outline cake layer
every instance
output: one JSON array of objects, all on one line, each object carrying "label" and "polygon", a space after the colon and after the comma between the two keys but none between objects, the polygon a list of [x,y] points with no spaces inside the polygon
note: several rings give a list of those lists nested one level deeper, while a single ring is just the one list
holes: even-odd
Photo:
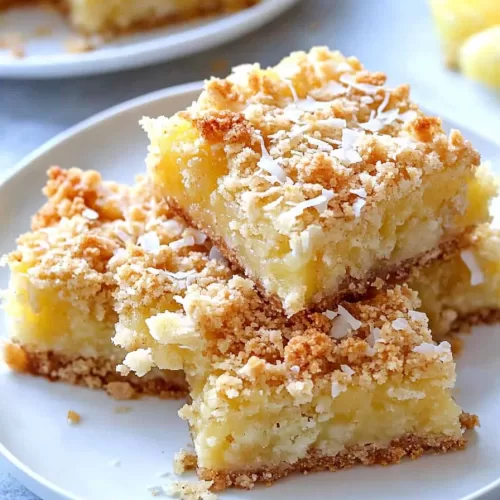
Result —
[{"label": "cake layer", "polygon": [[425,311],[429,318],[431,330],[436,338],[441,338],[454,331],[466,330],[468,326],[479,323],[491,323],[500,321],[500,231],[487,225],[481,225],[471,234],[469,242],[463,250],[441,261],[433,263],[427,267],[417,270],[409,281],[410,286],[417,291],[422,302],[421,310]]},{"label": "cake layer", "polygon": [[[160,193],[166,196],[190,223],[207,233],[228,259],[239,266],[289,315],[310,307],[334,307],[342,298],[361,296],[376,279],[404,275],[412,264],[441,256],[439,246],[458,247],[470,228],[488,219],[487,205],[491,189],[484,183],[485,192],[470,194],[480,156],[457,130],[446,135],[438,118],[426,116],[411,102],[408,86],[385,87],[385,75],[366,71],[357,59],[316,47],[308,53],[296,52],[273,68],[262,69],[257,65],[239,66],[227,79],[209,79],[201,96],[192,106],[170,118],[144,119],[142,123],[150,138],[148,169]],[[476,208],[463,215],[468,203]]]}]

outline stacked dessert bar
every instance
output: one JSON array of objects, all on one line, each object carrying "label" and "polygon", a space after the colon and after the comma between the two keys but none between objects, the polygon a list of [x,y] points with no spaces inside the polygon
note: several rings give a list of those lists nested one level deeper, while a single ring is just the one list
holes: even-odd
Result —
[{"label": "stacked dessert bar", "polygon": [[477,418],[464,412],[452,398],[456,369],[447,335],[465,323],[496,320],[500,309],[500,236],[489,225],[488,203],[497,190],[489,170],[479,165],[479,155],[458,131],[444,132],[439,119],[427,116],[411,101],[408,86],[386,87],[384,74],[366,71],[358,60],[318,47],[308,53],[294,53],[273,68],[261,69],[258,64],[241,66],[225,79],[210,79],[194,105],[172,117],[146,118],[141,122],[149,135],[148,176],[131,188],[103,182],[95,172],[51,170],[46,193],[50,200],[33,219],[33,231],[19,238],[18,249],[6,258],[12,273],[5,304],[11,319],[11,341],[5,349],[11,367],[69,381],[86,381],[36,361],[62,359],[71,372],[80,368],[73,360],[116,366],[116,373],[104,368],[97,385],[108,385],[119,377],[135,391],[182,394],[188,386],[190,401],[179,413],[188,421],[196,452],[198,475],[218,490],[233,486],[250,488],[257,482],[270,483],[294,471],[335,470],[357,464],[389,464],[424,453],[462,449],[466,444],[464,430],[475,426]]}]

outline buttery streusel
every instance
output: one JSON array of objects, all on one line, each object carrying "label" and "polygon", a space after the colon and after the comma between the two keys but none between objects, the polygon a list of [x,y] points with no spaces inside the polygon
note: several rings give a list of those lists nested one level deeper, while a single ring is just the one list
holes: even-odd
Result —
[{"label": "buttery streusel", "polygon": [[[455,382],[455,368],[449,342],[435,344],[427,327],[427,315],[417,311],[419,304],[416,294],[405,286],[379,292],[371,298],[354,304],[341,303],[336,311],[327,310],[323,313],[300,313],[289,319],[261,297],[250,280],[235,275],[230,278],[213,279],[211,283],[198,281],[186,285],[176,299],[180,307],[146,318],[140,332],[122,331],[114,339],[127,349],[133,344],[138,348],[126,357],[123,369],[145,374],[153,367],[184,369],[190,386],[191,403],[181,408],[180,415],[189,422],[197,456],[198,476],[213,483],[213,488],[219,490],[231,486],[250,488],[257,482],[270,483],[294,471],[335,470],[355,464],[397,464],[405,454],[415,458],[427,451],[442,452],[464,448],[463,427],[474,425],[475,420],[464,414],[449,393]],[[124,290],[135,281],[133,276],[130,283],[122,282]]]}]

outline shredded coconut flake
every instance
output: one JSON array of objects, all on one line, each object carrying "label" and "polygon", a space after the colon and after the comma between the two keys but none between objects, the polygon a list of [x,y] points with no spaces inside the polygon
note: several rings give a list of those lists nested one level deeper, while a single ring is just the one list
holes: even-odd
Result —
[{"label": "shredded coconut flake", "polygon": [[353,330],[356,330],[360,328],[362,324],[361,322],[353,317],[350,312],[341,305],[339,305],[338,308],[338,312],[349,324]]},{"label": "shredded coconut flake", "polygon": [[400,113],[398,118],[404,122],[405,123],[411,121],[417,117],[417,112],[414,110],[408,110],[408,111],[401,113]]},{"label": "shredded coconut flake", "polygon": [[392,326],[395,330],[400,331],[405,330],[409,328],[409,325],[406,319],[404,318],[398,318],[393,321],[392,322]]},{"label": "shredded coconut flake", "polygon": [[362,208],[365,206],[366,202],[366,200],[362,198],[358,198],[353,204],[352,209],[353,207],[353,212],[356,218],[360,217]]},{"label": "shredded coconut flake", "polygon": [[184,237],[170,243],[169,242],[169,247],[173,249],[174,250],[178,250],[182,248],[193,246],[194,246],[195,242],[195,240],[194,236],[189,235]]},{"label": "shredded coconut flake", "polygon": [[350,366],[343,364],[340,367],[342,372],[348,375],[349,376],[351,376],[355,374],[355,372]]},{"label": "shredded coconut flake", "polygon": [[322,140],[309,136],[306,137],[309,143],[313,145],[318,147],[319,150],[327,152],[333,151],[333,149],[332,145]]},{"label": "shredded coconut flake", "polygon": [[463,250],[460,255],[462,260],[466,265],[470,272],[470,282],[471,286],[476,286],[482,284],[484,281],[484,275],[475,257],[474,253],[470,250]]},{"label": "shredded coconut flake", "polygon": [[328,319],[332,320],[338,316],[338,313],[335,312],[331,310],[328,310],[322,313],[322,314],[328,318]]},{"label": "shredded coconut flake", "polygon": [[374,133],[378,132],[386,126],[389,125],[399,118],[399,109],[394,109],[388,111],[384,113],[378,113],[376,117],[372,117],[368,122],[359,124],[364,129]]},{"label": "shredded coconut flake", "polygon": [[263,139],[261,135],[257,135],[261,145],[261,151],[262,149],[261,157],[258,163],[259,168],[267,172],[277,179],[279,182],[284,183],[286,180],[286,174],[285,170],[281,168],[277,161],[273,159],[267,150]]},{"label": "shredded coconut flake", "polygon": [[283,196],[280,196],[275,200],[264,206],[263,210],[268,211],[272,210],[275,208],[279,206],[283,199]]},{"label": "shredded coconut flake", "polygon": [[206,240],[207,238],[206,234],[200,231],[193,228],[189,228],[189,234],[194,238],[194,242],[198,245],[202,245]]},{"label": "shredded coconut flake", "polygon": [[185,226],[175,220],[171,219],[161,223],[162,227],[169,233],[173,235],[177,235],[181,233],[183,230]]},{"label": "shredded coconut flake", "polygon": [[330,331],[329,332],[330,337],[335,338],[333,339],[339,340],[347,336],[352,329],[350,325],[343,316],[338,316],[333,319]]},{"label": "shredded coconut flake", "polygon": [[435,345],[431,343],[424,342],[419,345],[414,347],[412,351],[423,354],[442,354],[451,353],[451,346],[449,342],[443,340],[439,345]]},{"label": "shredded coconut flake", "polygon": [[185,300],[184,297],[177,295],[172,296],[173,300],[181,305],[184,305]]},{"label": "shredded coconut flake", "polygon": [[383,112],[387,106],[389,102],[390,98],[390,91],[386,91],[382,102],[377,111],[378,113],[379,114]]},{"label": "shredded coconut flake", "polygon": [[147,252],[154,254],[158,254],[160,247],[160,241],[156,232],[152,231],[139,237],[138,242],[139,246],[140,246]]},{"label": "shredded coconut flake", "polygon": [[213,246],[211,247],[209,254],[209,259],[212,260],[216,260],[225,261],[225,259],[222,254],[217,247]]},{"label": "shredded coconut flake", "polygon": [[326,119],[316,121],[317,125],[321,126],[330,127],[334,129],[342,129],[346,127],[347,123],[345,119],[331,117]]},{"label": "shredded coconut flake", "polygon": [[367,193],[365,189],[365,188],[362,187],[358,189],[351,189],[350,192],[356,195],[361,198],[365,198],[367,197]]},{"label": "shredded coconut flake", "polygon": [[315,89],[310,92],[310,95],[315,98],[334,98],[343,95],[347,93],[347,88],[336,81],[332,81],[327,84],[319,89]]},{"label": "shredded coconut flake", "polygon": [[332,190],[327,190],[323,189],[322,194],[314,198],[301,202],[296,205],[290,210],[280,215],[282,221],[291,221],[302,214],[306,208],[314,207],[320,215],[327,209],[329,200],[333,197],[334,194]]},{"label": "shredded coconut flake", "polygon": [[348,129],[343,129],[342,134],[342,140],[341,147],[331,153],[331,155],[337,158],[341,161],[347,164],[357,163],[363,160],[362,158],[355,148],[355,144],[358,139],[362,136],[362,133],[360,132]]},{"label": "shredded coconut flake", "polygon": [[425,321],[427,320],[427,316],[425,313],[413,310],[410,310],[408,313],[409,316],[412,320],[422,322],[420,321]]},{"label": "shredded coconut flake", "polygon": [[91,209],[87,208],[83,210],[82,215],[85,218],[89,220],[96,220],[99,218],[99,214],[95,211]]},{"label": "shredded coconut flake", "polygon": [[193,268],[193,270],[186,271],[172,272],[166,270],[162,271],[162,273],[173,279],[178,280],[183,280],[193,276],[197,273],[196,272]]},{"label": "shredded coconut flake", "polygon": [[376,94],[378,90],[383,87],[376,86],[371,84],[364,83],[360,83],[356,81],[354,76],[345,74],[340,76],[340,81],[348,86],[356,89],[367,94]]},{"label": "shredded coconut flake", "polygon": [[341,384],[336,381],[332,381],[331,391],[331,395],[334,399],[347,389],[345,385]]},{"label": "shredded coconut flake", "polygon": [[366,340],[371,348],[373,348],[375,344],[376,343],[380,340],[381,330],[378,328],[371,325],[370,326],[370,333],[366,338]]}]

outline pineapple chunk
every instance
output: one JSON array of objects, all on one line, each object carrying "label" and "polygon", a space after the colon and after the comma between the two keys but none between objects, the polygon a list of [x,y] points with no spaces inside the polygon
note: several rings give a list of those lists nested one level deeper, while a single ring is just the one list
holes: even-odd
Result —
[{"label": "pineapple chunk", "polygon": [[459,58],[459,65],[461,70],[467,77],[495,88],[500,88],[500,23],[471,37],[465,42],[460,51]]},{"label": "pineapple chunk", "polygon": [[496,0],[476,0],[472,2],[471,0],[430,0],[431,9],[439,32],[441,37],[447,65],[454,66],[458,65],[459,51],[461,46],[470,36],[482,31],[494,25],[500,24],[500,3]]}]

